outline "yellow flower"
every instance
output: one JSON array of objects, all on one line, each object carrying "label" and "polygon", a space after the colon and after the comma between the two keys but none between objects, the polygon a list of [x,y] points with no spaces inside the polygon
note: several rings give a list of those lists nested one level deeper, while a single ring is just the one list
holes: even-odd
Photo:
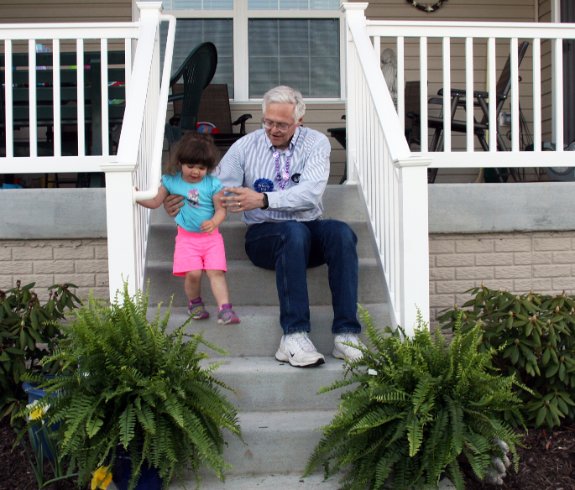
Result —
[{"label": "yellow flower", "polygon": [[112,473],[110,470],[109,466],[102,466],[97,468],[93,475],[91,482],[91,490],[95,490],[99,489],[102,490],[106,490],[110,484],[112,480]]},{"label": "yellow flower", "polygon": [[36,400],[27,406],[29,419],[34,421],[41,420],[47,411],[50,405],[42,405]]}]

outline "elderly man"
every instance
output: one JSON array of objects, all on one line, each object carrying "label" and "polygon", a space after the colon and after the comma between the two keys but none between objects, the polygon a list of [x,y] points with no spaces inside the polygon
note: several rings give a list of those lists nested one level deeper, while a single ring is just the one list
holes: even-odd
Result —
[{"label": "elderly man", "polygon": [[[361,357],[359,334],[361,327],[357,318],[358,261],[356,247],[357,238],[351,228],[343,222],[322,218],[322,198],[329,176],[331,147],[327,137],[318,131],[302,126],[305,106],[301,93],[287,86],[278,86],[268,91],[263,98],[263,128],[248,134],[233,144],[220,162],[218,175],[225,187],[224,206],[231,212],[243,212],[243,219],[248,226],[245,239],[245,247],[248,257],[256,266],[275,271],[280,308],[280,323],[283,333],[275,358],[298,367],[316,366],[325,363],[324,356],[318,352],[307,334],[311,330],[306,268],[327,264],[329,285],[331,290],[334,316],[331,329],[334,336],[333,357],[354,360]],[[166,203],[166,209],[173,212],[174,204]]]}]

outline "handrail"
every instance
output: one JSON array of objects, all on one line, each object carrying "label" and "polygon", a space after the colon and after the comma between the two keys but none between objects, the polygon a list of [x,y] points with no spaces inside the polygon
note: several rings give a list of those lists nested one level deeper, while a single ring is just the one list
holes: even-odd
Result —
[{"label": "handrail", "polygon": [[[162,157],[165,129],[165,114],[159,111],[157,120],[151,169],[152,172],[148,183],[151,187],[145,190],[134,190],[133,197],[134,201],[153,198],[157,193],[161,175],[162,167]],[[164,61],[159,100],[159,107],[167,107],[169,94],[172,63],[175,39],[175,34],[176,20],[174,16],[168,16],[164,15],[160,18],[167,20],[169,24],[165,50]]]},{"label": "handrail", "polygon": [[[144,287],[145,263],[150,216],[149,210],[136,204],[134,185],[146,188],[150,185],[150,174],[161,170],[161,150],[163,142],[159,135],[163,134],[165,115],[167,107],[167,84],[165,80],[171,69],[171,54],[173,50],[175,17],[160,14],[161,3],[142,2],[138,5],[141,11],[139,43],[135,55],[132,77],[139,84],[134,87],[127,102],[117,157],[113,162],[102,167],[106,172],[106,188],[110,294],[112,298],[127,282],[128,290],[132,293]],[[169,22],[167,54],[164,63],[164,70],[160,88],[159,27],[162,20]]]},{"label": "handrail", "polygon": [[26,40],[30,39],[30,32],[49,33],[49,35],[38,35],[31,39],[45,39],[70,40],[82,39],[119,38],[118,32],[124,33],[122,37],[131,38],[137,38],[138,28],[137,23],[131,22],[84,22],[82,23],[39,23],[17,24],[0,24],[2,33],[2,39],[9,40]]},{"label": "handrail", "polygon": [[140,141],[144,121],[145,109],[145,102],[148,96],[148,85],[152,72],[152,61],[154,54],[154,46],[157,26],[154,24],[141,22],[138,46],[134,57],[132,79],[139,81],[127,97],[123,123],[118,148],[118,154],[113,164],[136,165],[138,152],[138,146],[132,143]]},{"label": "handrail", "polygon": [[385,87],[385,80],[379,65],[379,60],[375,63],[374,49],[365,33],[365,25],[361,17],[353,15],[359,12],[363,13],[362,3],[353,4],[344,2],[343,6],[348,14],[348,27],[357,50],[357,55],[365,72],[364,74],[373,100],[373,106],[377,114],[393,161],[408,158],[410,151],[406,141],[390,94],[388,90],[380,90],[381,87]]},{"label": "handrail", "polygon": [[486,39],[492,37],[512,39],[517,37],[522,38],[537,38],[542,36],[543,30],[552,29],[556,38],[561,39],[572,39],[575,23],[517,22],[484,22],[462,21],[415,21],[393,20],[382,20],[366,19],[366,33],[371,37],[381,35],[383,31],[385,37],[435,37],[442,38],[446,36],[464,38],[473,37]]},{"label": "handrail", "polygon": [[429,319],[428,255],[423,252],[428,250],[427,221],[427,207],[418,207],[418,199],[427,200],[427,183],[426,172],[429,159],[411,155],[390,94],[379,66],[379,57],[374,55],[374,49],[365,30],[365,19],[363,13],[366,4],[354,3],[344,3],[349,39],[347,47],[347,150],[349,183],[358,182],[368,209],[368,213],[386,283],[391,309],[392,322],[403,326],[408,334],[412,334],[419,309],[424,320]]}]

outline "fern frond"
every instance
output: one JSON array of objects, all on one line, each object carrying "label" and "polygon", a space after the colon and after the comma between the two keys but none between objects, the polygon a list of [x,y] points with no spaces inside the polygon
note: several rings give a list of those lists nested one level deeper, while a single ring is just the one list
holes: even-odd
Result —
[{"label": "fern frond", "polygon": [[376,428],[402,417],[403,415],[391,409],[387,409],[382,407],[383,408],[378,408],[374,411],[366,414],[352,426],[349,430],[351,434],[359,434]]},{"label": "fern frond", "polygon": [[118,421],[118,426],[120,437],[120,442],[124,447],[128,447],[135,435],[136,415],[133,405],[129,405],[125,407],[125,409],[120,415]]},{"label": "fern frond", "polygon": [[408,414],[407,423],[407,435],[409,446],[409,456],[414,457],[418,452],[420,448],[423,441],[424,433],[424,422],[417,416],[413,414]]}]

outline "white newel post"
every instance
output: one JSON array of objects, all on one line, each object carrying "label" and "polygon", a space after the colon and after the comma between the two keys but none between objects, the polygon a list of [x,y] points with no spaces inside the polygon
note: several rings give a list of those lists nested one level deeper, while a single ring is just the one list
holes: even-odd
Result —
[{"label": "white newel post", "polygon": [[401,309],[400,314],[402,325],[409,336],[413,336],[418,310],[424,321],[429,323],[429,248],[428,225],[428,195],[427,168],[430,162],[427,158],[411,158],[397,162],[400,175],[400,196],[399,227],[401,263]]},{"label": "white newel post", "polygon": [[113,301],[117,291],[123,289],[123,283],[127,282],[130,295],[135,293],[137,286],[136,251],[136,233],[134,228],[135,218],[135,207],[132,194],[133,184],[133,172],[135,165],[114,165],[112,171],[111,166],[106,169],[106,202],[108,261],[110,301]]},{"label": "white newel post", "polygon": [[354,23],[364,28],[366,24],[365,11],[369,3],[365,2],[343,2],[340,8],[345,13],[346,25],[345,33],[346,59],[346,152],[346,171],[347,179],[346,184],[356,184],[358,180],[356,163],[357,153],[357,135],[356,130],[360,115],[359,99],[357,95],[359,91],[359,77],[356,70],[360,69],[357,55],[355,52],[356,48],[351,39],[351,34],[349,30],[350,25]]}]

